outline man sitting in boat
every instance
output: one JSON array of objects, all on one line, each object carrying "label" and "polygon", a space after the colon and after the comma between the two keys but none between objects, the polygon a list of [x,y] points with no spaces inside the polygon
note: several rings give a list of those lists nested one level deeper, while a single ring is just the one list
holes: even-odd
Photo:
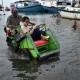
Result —
[{"label": "man sitting in boat", "polygon": [[14,7],[11,11],[11,15],[7,18],[7,27],[13,29],[15,29],[18,25],[19,27],[20,23],[22,16],[18,15],[17,9],[15,8]]},{"label": "man sitting in boat", "polygon": [[49,38],[49,36],[46,36],[42,35],[42,31],[40,29],[39,31],[39,27],[38,29],[36,25],[32,27],[34,28],[30,29],[28,25],[30,21],[28,17],[24,16],[23,18],[22,16],[22,23],[23,23],[21,27],[21,30],[22,34],[20,35],[27,33],[29,33],[34,41],[37,40],[44,39],[42,40],[47,39]]},{"label": "man sitting in boat", "polygon": [[[12,30],[10,31],[14,34],[15,33],[15,29],[19,26],[20,26],[20,22],[22,18],[22,16],[18,15],[18,12],[16,8],[12,8],[11,10],[11,14],[7,19],[7,28],[5,29]],[[30,22],[30,24],[34,25],[35,24]]]}]

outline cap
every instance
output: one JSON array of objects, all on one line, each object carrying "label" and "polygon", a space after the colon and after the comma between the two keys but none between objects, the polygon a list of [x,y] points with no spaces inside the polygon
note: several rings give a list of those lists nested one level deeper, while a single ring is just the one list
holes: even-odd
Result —
[{"label": "cap", "polygon": [[11,11],[13,13],[17,13],[17,8],[12,8]]}]

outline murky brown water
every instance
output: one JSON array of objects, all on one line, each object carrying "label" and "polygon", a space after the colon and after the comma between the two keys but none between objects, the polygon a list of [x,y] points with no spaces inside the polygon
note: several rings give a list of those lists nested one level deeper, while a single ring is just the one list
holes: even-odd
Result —
[{"label": "murky brown water", "polygon": [[3,30],[3,26],[1,25],[5,25],[5,23],[6,19],[9,14],[7,11],[6,15],[0,15],[0,80],[80,80],[80,25],[80,21],[77,21],[77,27],[75,31],[73,27],[74,20],[63,19],[55,17],[54,18],[52,14],[43,14],[31,15],[27,15],[31,20],[32,21],[38,23],[46,23],[46,26],[52,29],[56,34],[60,43],[60,54],[59,59],[49,59],[42,62],[38,62],[34,60],[30,62],[28,62],[25,58],[20,56],[9,48],[6,43],[6,36]]}]

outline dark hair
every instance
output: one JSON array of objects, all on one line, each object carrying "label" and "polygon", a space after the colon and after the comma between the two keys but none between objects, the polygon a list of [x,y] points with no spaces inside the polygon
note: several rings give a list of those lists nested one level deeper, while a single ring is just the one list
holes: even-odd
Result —
[{"label": "dark hair", "polygon": [[22,22],[26,21],[24,20],[29,20],[29,18],[25,16],[23,17],[22,18]]}]

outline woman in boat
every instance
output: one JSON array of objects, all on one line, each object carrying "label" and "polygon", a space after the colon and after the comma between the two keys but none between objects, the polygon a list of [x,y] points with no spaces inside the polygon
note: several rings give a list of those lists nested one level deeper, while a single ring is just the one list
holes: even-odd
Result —
[{"label": "woman in boat", "polygon": [[49,37],[50,36],[45,36],[43,35],[41,30],[39,30],[39,29],[36,25],[32,27],[34,28],[30,29],[28,25],[30,21],[28,17],[24,16],[23,18],[22,16],[22,23],[21,30],[22,34],[29,33],[34,41],[37,40],[44,39],[48,39]]},{"label": "woman in boat", "polygon": [[33,40],[33,41],[43,39],[44,40],[48,40],[49,36],[46,36],[42,35],[42,31],[40,29],[39,31],[39,27],[38,29],[36,25],[34,26],[32,26],[34,27],[30,29],[29,27],[31,27],[27,25],[31,22],[30,21],[29,18],[25,16],[23,17],[22,18],[22,24],[21,28],[20,37],[19,35],[16,41],[17,41],[17,46],[15,51],[18,51],[19,47],[19,43],[23,38],[27,38],[27,34],[28,32],[31,36]]}]

